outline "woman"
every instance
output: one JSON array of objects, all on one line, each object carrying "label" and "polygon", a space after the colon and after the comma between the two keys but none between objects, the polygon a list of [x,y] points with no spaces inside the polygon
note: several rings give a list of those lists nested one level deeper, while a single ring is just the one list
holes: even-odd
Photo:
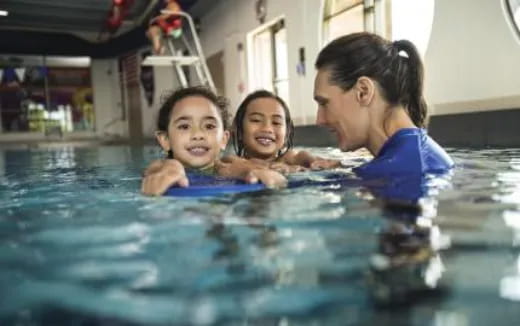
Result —
[{"label": "woman", "polygon": [[317,124],[328,127],[336,136],[341,150],[350,151],[365,147],[375,156],[373,160],[355,169],[356,173],[362,177],[381,177],[408,174],[443,173],[453,167],[453,162],[446,152],[426,134],[424,128],[426,124],[427,107],[423,97],[423,66],[416,48],[411,42],[405,40],[390,42],[374,34],[364,32],[343,36],[329,43],[319,54],[315,65],[318,72],[315,80],[314,99],[318,103]]}]

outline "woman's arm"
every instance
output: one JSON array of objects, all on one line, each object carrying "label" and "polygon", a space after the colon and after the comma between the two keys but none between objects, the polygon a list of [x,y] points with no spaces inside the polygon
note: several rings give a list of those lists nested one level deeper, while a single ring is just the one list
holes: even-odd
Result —
[{"label": "woman's arm", "polygon": [[301,151],[289,150],[282,158],[282,162],[291,165],[296,165],[301,166],[315,170],[332,169],[340,166],[341,164],[340,160],[327,159],[315,156],[306,151]]}]

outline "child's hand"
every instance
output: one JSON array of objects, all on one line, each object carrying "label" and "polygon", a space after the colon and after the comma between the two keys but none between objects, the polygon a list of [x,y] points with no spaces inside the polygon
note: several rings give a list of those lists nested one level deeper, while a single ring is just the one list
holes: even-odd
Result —
[{"label": "child's hand", "polygon": [[146,169],[141,188],[142,193],[146,195],[152,195],[156,196],[161,195],[172,185],[177,185],[181,187],[187,187],[189,184],[188,180],[186,176],[184,167],[179,161],[171,159],[159,160],[155,161]]},{"label": "child's hand", "polygon": [[254,169],[248,172],[244,179],[248,183],[256,183],[260,182],[264,184],[268,188],[282,188],[287,186],[287,179],[281,174],[275,171],[263,168],[265,169]]},{"label": "child's hand", "polygon": [[341,166],[341,161],[337,160],[329,159],[317,158],[311,162],[310,165],[310,169],[313,170],[320,170],[331,169],[336,168]]},{"label": "child's hand", "polygon": [[256,169],[267,168],[267,164],[263,163],[245,159],[237,156],[226,156],[220,160],[215,162],[216,172],[217,170],[218,175],[222,176],[240,178],[247,174],[250,170]]},{"label": "child's hand", "polygon": [[234,156],[223,157],[220,161],[216,161],[216,169],[219,175],[229,177],[239,178],[249,183],[256,183],[260,182],[264,184],[269,188],[277,188],[284,187],[288,184],[286,178],[278,172],[269,169],[265,163],[261,162],[257,162]]}]

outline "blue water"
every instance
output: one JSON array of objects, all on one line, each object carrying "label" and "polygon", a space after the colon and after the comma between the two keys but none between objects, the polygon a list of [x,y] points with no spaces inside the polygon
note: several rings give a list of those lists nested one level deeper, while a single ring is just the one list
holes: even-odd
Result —
[{"label": "blue water", "polygon": [[[140,175],[147,162],[161,155],[155,147],[73,147],[25,150],[0,150],[0,325],[408,325],[520,325],[520,149],[484,150],[449,150],[457,165],[452,178],[431,179],[428,194],[415,206],[381,200],[362,185],[330,185],[197,199],[144,197],[139,193]],[[364,153],[344,154],[332,149],[308,148],[316,154],[344,159],[354,165],[368,159]]]}]

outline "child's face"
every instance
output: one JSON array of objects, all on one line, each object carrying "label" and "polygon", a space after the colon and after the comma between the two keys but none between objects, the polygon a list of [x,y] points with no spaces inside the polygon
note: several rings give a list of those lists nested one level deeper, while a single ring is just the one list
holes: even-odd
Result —
[{"label": "child's face", "polygon": [[272,159],[277,157],[279,151],[284,147],[285,143],[287,129],[285,112],[283,107],[277,100],[270,98],[259,98],[252,101],[246,109],[246,113],[243,122],[243,139],[245,152],[247,156],[251,158],[268,159]]},{"label": "child's face", "polygon": [[178,101],[174,106],[170,116],[170,120],[167,134],[160,132],[157,133],[157,138],[163,149],[166,151],[172,150],[174,158],[182,163],[185,167],[194,168],[205,168],[213,166],[220,153],[225,147],[229,138],[229,131],[224,131],[222,119],[217,108],[212,102],[205,98],[200,96],[191,96]]}]

